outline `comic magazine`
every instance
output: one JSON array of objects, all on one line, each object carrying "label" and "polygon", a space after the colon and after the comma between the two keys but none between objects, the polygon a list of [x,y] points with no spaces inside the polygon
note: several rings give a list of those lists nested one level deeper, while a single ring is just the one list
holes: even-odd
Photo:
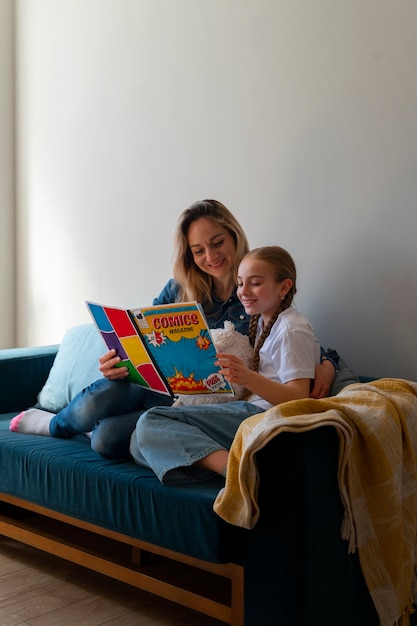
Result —
[{"label": "comic magazine", "polygon": [[216,352],[207,322],[200,305],[195,302],[170,304],[130,309],[125,309],[107,306],[87,301],[86,303],[95,324],[109,350],[114,348],[122,359],[119,366],[126,366],[129,371],[128,380],[145,388],[173,397],[184,394],[234,394],[233,387],[218,373],[219,367],[214,365],[216,358]]}]

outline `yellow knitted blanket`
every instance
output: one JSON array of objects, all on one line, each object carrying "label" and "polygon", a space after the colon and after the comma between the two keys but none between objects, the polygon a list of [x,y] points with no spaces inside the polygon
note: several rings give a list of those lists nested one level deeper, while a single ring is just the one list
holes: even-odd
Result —
[{"label": "yellow knitted blanket", "polygon": [[381,626],[409,626],[413,602],[416,598],[417,512],[417,383],[399,379],[382,379],[369,383],[359,383],[348,386],[335,397],[320,400],[308,399],[284,403],[247,419],[241,424],[230,450],[226,484],[217,497],[214,506],[215,512],[229,523],[251,529],[259,519],[260,512],[257,502],[258,477],[255,454],[273,438],[283,432],[301,432],[323,426],[333,426],[338,433],[339,447],[338,481],[345,514],[341,530],[342,538],[347,539],[349,552],[358,551],[364,577],[378,614]]}]

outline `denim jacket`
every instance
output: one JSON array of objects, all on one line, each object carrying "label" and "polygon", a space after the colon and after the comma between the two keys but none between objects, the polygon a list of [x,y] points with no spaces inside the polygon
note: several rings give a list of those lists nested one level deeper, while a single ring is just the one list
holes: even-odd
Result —
[{"label": "denim jacket", "polygon": [[[233,322],[236,330],[243,334],[247,335],[249,328],[249,316],[245,311],[243,306],[237,296],[235,289],[229,299],[224,302],[212,294],[213,303],[210,309],[204,309],[208,324],[210,328],[222,328],[226,320]],[[153,301],[153,305],[173,303],[177,300],[178,286],[173,279],[170,279],[161,292]]]}]

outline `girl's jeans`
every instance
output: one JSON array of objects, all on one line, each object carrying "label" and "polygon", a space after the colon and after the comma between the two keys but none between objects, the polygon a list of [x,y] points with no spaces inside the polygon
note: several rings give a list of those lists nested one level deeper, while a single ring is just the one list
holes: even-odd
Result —
[{"label": "girl's jeans", "polygon": [[254,414],[264,412],[263,408],[249,402],[241,401],[232,401],[221,404],[170,407],[156,406],[144,413],[137,422],[131,438],[130,451],[136,463],[149,467],[153,470],[163,484],[183,483],[204,480],[213,477],[213,472],[192,466],[198,461],[219,449],[229,450],[237,430],[243,420]]}]

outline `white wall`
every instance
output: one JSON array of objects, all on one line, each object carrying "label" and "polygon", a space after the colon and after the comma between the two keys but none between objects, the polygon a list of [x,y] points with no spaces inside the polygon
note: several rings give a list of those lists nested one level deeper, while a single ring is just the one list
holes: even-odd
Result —
[{"label": "white wall", "polygon": [[178,213],[196,199],[211,197],[223,200],[242,222],[253,245],[277,243],[287,247],[295,257],[299,273],[298,308],[313,320],[323,345],[335,347],[360,373],[416,379],[417,234],[417,39],[415,35],[417,4],[412,0],[211,0],[19,0],[17,23],[18,77],[19,226],[21,266],[19,272],[19,343],[36,344],[59,341],[68,326],[88,321],[84,299],[122,305],[148,304],[170,275],[172,230]]},{"label": "white wall", "polygon": [[16,313],[15,302],[15,241],[14,218],[14,176],[15,170],[14,153],[14,21],[13,0],[0,0],[0,83],[1,87],[0,108],[0,242],[1,260],[0,283],[0,347],[11,347],[15,345],[16,338],[15,317]]}]

